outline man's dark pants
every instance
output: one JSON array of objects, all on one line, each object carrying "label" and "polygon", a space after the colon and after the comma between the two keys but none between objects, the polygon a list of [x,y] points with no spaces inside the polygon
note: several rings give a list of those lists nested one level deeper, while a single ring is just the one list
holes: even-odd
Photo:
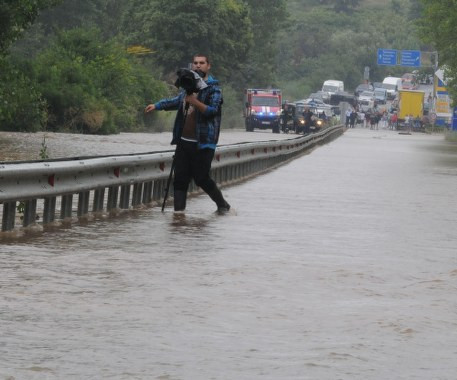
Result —
[{"label": "man's dark pants", "polygon": [[210,194],[217,187],[215,183],[210,177],[210,170],[215,151],[209,148],[202,149],[198,149],[198,143],[181,140],[178,145],[175,154],[175,167],[174,188],[175,190],[187,192],[190,181],[193,178],[197,186],[201,187],[206,193]]}]

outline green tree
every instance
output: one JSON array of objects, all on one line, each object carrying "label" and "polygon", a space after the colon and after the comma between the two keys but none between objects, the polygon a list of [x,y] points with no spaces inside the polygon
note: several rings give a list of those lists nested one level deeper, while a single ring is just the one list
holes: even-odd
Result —
[{"label": "green tree", "polygon": [[334,11],[339,12],[346,13],[350,14],[354,12],[360,4],[362,0],[320,0],[318,1],[322,4],[330,5],[333,9]]},{"label": "green tree", "polygon": [[8,51],[12,43],[17,40],[36,18],[40,10],[58,3],[58,0],[0,0],[0,128],[11,130],[34,131],[39,130],[45,122],[46,116],[45,104],[41,98],[40,94],[35,85],[27,76],[16,68],[10,61],[8,55]]},{"label": "green tree", "polygon": [[147,5],[142,2],[131,2],[131,7],[126,14],[126,21],[129,25],[126,29],[127,39],[130,44],[144,45],[152,48],[155,52],[154,61],[163,67],[165,72],[175,72],[178,67],[186,67],[193,55],[198,52],[208,54],[214,64],[213,72],[222,79],[227,79],[231,73],[239,69],[246,59],[246,55],[252,43],[252,35],[249,17],[248,8],[241,0],[196,0],[192,2],[185,0],[154,0]]},{"label": "green tree", "polygon": [[60,0],[0,0],[0,54],[5,52],[12,42],[13,42],[23,33],[25,29],[29,27],[37,17],[40,10],[57,4]]},{"label": "green tree", "polygon": [[0,130],[21,131],[34,132],[42,129],[45,125],[47,117],[46,104],[41,95],[35,83],[26,75],[20,70],[9,62],[6,58],[0,56]]},{"label": "green tree", "polygon": [[432,1],[434,0],[422,0],[424,7],[424,13],[423,17],[419,22],[421,35],[424,41],[429,43],[433,43],[438,52],[439,58],[439,65],[445,68],[445,73],[448,80],[447,87],[454,104],[457,104],[457,44],[455,38],[455,32],[457,29],[457,3],[452,0]]},{"label": "green tree", "polygon": [[253,42],[252,47],[248,50],[245,62],[241,69],[242,76],[237,75],[236,71],[232,74],[237,82],[241,82],[245,86],[273,86],[276,80],[277,64],[278,57],[277,53],[280,31],[286,27],[286,22],[288,15],[286,8],[286,2],[283,0],[245,0],[249,7],[249,17],[251,21]]},{"label": "green tree", "polygon": [[125,49],[112,40],[104,42],[97,29],[75,29],[59,33],[55,42],[47,49],[38,55],[35,64],[35,75],[41,91],[49,106],[49,116],[48,125],[50,129],[57,130],[62,129],[74,132],[93,133],[113,133],[124,130],[137,128],[138,112],[142,110],[147,100],[155,100],[166,93],[166,87],[146,75],[127,55]]}]

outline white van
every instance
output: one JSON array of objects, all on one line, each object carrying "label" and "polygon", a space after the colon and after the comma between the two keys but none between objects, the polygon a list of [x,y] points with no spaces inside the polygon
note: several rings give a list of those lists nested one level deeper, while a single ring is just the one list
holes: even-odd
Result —
[{"label": "white van", "polygon": [[344,83],[343,81],[335,80],[327,80],[323,82],[322,91],[326,92],[330,94],[334,94],[337,92],[343,92],[344,90]]},{"label": "white van", "polygon": [[387,95],[388,99],[393,99],[397,96],[398,91],[402,89],[402,82],[401,78],[397,77],[385,77],[383,81],[383,86],[387,91]]}]

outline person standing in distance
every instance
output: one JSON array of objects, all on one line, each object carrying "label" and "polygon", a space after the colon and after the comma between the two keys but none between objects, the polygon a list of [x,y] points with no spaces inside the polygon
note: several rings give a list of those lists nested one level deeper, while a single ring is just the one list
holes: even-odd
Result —
[{"label": "person standing in distance", "polygon": [[[188,188],[191,179],[209,195],[212,200],[216,203],[218,212],[228,212],[231,206],[225,200],[220,190],[210,176],[211,165],[219,137],[221,120],[222,93],[217,80],[208,74],[211,67],[208,56],[204,54],[197,54],[193,57],[192,70],[200,73],[207,86],[197,93],[187,94],[184,90],[176,97],[161,100],[154,104],[149,104],[145,109],[146,113],[156,110],[177,110],[173,131],[172,145],[177,145],[175,153],[175,172],[173,184],[174,188],[174,211],[185,211]],[[186,103],[189,107],[186,114]]]}]

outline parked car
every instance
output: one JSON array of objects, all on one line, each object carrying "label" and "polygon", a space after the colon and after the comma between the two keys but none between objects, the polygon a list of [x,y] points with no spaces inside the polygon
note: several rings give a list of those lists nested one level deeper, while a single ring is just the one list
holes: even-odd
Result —
[{"label": "parked car", "polygon": [[283,109],[281,117],[281,129],[284,133],[288,133],[289,131],[294,133],[298,133],[303,132],[303,130],[305,123],[303,112],[304,110],[304,105],[295,103],[283,103]]},{"label": "parked car", "polygon": [[319,105],[327,105],[322,99],[316,98],[310,96],[310,97],[298,101],[295,103],[300,103],[311,104],[311,103]]},{"label": "parked car", "polygon": [[324,103],[328,103],[329,97],[330,96],[328,92],[321,91],[317,91],[317,92],[312,93],[307,97],[311,99],[316,99],[321,101]]},{"label": "parked car", "polygon": [[371,111],[375,106],[375,104],[373,100],[368,100],[360,100],[359,103],[359,110],[362,112],[366,113],[367,111]]},{"label": "parked car", "polygon": [[415,75],[411,73],[407,73],[403,75],[401,79],[402,81],[402,89],[409,90],[413,90],[417,89],[418,85],[417,80]]},{"label": "parked car", "polygon": [[[283,112],[281,118],[281,128],[284,133],[294,132],[295,133],[309,133],[316,132],[328,124],[328,118],[321,108],[315,106],[310,104],[306,104],[302,102],[296,102],[292,103],[285,103],[283,106]],[[308,109],[313,113],[311,124],[307,127],[304,114]]]},{"label": "parked car", "polygon": [[325,113],[327,117],[331,117],[333,114],[331,106],[328,104],[319,99],[310,97],[305,99],[299,100],[294,103],[299,104],[303,104],[306,106],[311,107],[315,107],[320,111],[318,112],[323,112]]},{"label": "parked car", "polygon": [[358,99],[359,102],[365,100],[369,100],[374,102],[375,100],[375,95],[374,91],[364,91],[360,93]]},{"label": "parked car", "polygon": [[313,113],[311,125],[309,127],[309,133],[313,133],[319,131],[328,125],[328,118],[327,116],[323,116],[323,110],[315,107],[306,107]]},{"label": "parked car", "polygon": [[375,88],[374,93],[375,100],[376,104],[386,104],[387,100],[387,90],[383,88]]},{"label": "parked car", "polygon": [[338,106],[341,102],[345,102],[350,104],[353,107],[355,107],[357,103],[357,98],[353,93],[343,92],[338,92],[336,93],[331,95],[330,100],[330,105],[333,106]]},{"label": "parked car", "polygon": [[374,86],[371,84],[367,84],[363,83],[365,84],[361,84],[356,87],[355,92],[354,92],[356,96],[359,96],[362,92],[367,91],[374,91]]}]

